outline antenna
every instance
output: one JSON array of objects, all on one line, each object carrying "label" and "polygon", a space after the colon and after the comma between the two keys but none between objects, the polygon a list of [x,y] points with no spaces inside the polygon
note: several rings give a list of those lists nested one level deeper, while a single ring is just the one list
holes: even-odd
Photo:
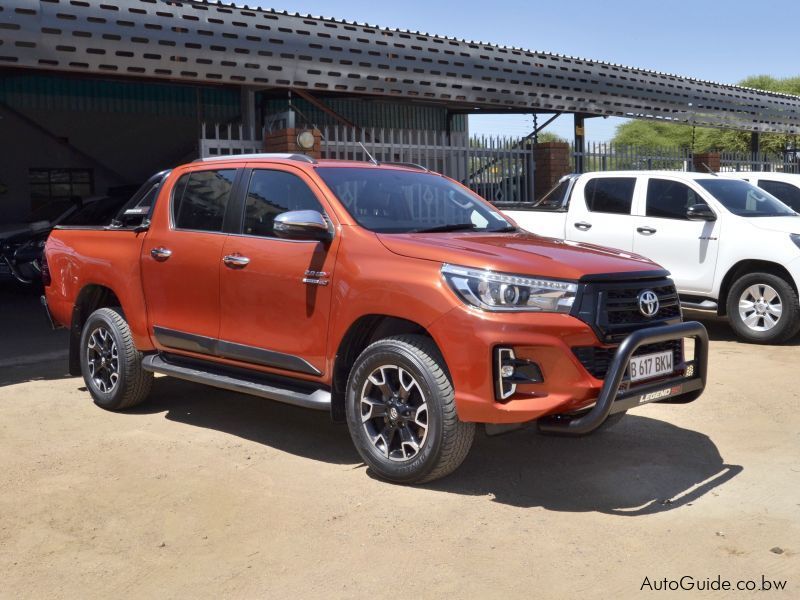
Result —
[{"label": "antenna", "polygon": [[702,166],[706,169],[708,173],[716,177],[720,176],[719,175],[705,163],[701,163]]},{"label": "antenna", "polygon": [[378,161],[373,157],[362,142],[358,142],[364,152],[369,158],[371,163],[372,163],[377,166],[379,165]]}]

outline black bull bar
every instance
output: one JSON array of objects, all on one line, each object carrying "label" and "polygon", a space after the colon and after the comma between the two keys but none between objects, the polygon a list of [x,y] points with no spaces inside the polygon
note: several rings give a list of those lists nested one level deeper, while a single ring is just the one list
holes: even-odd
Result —
[{"label": "black bull bar", "polygon": [[[687,322],[635,331],[620,344],[605,377],[604,384],[594,406],[587,411],[572,415],[553,415],[541,418],[537,423],[541,432],[552,434],[578,436],[587,434],[598,428],[610,414],[627,410],[651,402],[674,403],[687,403],[699,398],[706,385],[709,340],[707,332],[703,325],[697,322]],[[686,374],[636,386],[631,385],[623,389],[623,380],[632,356],[641,346],[674,340],[691,337],[695,340],[694,359],[686,363]]]}]

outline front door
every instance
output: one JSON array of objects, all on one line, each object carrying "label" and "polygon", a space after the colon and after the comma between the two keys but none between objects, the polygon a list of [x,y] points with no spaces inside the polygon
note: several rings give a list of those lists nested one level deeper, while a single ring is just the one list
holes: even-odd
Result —
[{"label": "front door", "polygon": [[153,217],[153,222],[142,248],[141,264],[143,288],[156,345],[162,349],[186,351],[207,354],[213,352],[213,341],[219,333],[219,266],[225,241],[224,224],[237,171],[231,168],[212,170],[195,170],[181,176],[174,185],[172,198],[161,198]]},{"label": "front door", "polygon": [[220,274],[221,321],[220,338],[220,352],[228,358],[284,371],[320,376],[325,370],[326,347],[333,272],[339,240],[338,235],[332,242],[280,239],[273,234],[273,220],[278,214],[293,210],[314,210],[332,217],[314,183],[299,169],[278,165],[268,168],[256,168],[244,172],[245,198],[241,234],[230,236],[225,243]]},{"label": "front door", "polygon": [[689,221],[686,216],[688,207],[704,202],[699,191],[682,182],[665,178],[651,178],[648,183],[644,206],[636,210],[642,215],[636,217],[634,240],[634,252],[655,261],[671,272],[671,276],[681,293],[707,294],[712,291],[721,229],[720,221]]},{"label": "front door", "polygon": [[633,245],[633,218],[631,214],[635,189],[637,181],[637,177],[611,177],[597,175],[575,185],[573,190],[567,217],[565,236],[567,240],[590,243],[630,252]]}]

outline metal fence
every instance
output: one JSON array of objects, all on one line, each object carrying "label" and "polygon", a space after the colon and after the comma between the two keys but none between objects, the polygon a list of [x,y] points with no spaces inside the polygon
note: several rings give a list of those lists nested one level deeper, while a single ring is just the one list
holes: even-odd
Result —
[{"label": "metal fence", "polygon": [[[444,174],[463,183],[488,200],[495,202],[530,202],[535,198],[533,145],[531,141],[498,136],[469,136],[464,132],[451,133],[422,130],[362,128],[340,126],[322,128],[321,154],[323,158],[366,161],[373,157],[380,162],[399,162],[414,163]],[[676,147],[642,147],[605,143],[586,142],[581,152],[572,146],[570,167],[572,171],[647,170],[665,170],[688,171],[694,168],[691,149]],[[265,134],[276,123],[268,122],[266,127],[258,131],[235,124],[203,126],[199,143],[200,157],[208,157],[263,152]],[[722,171],[754,171],[800,173],[800,153],[788,152],[782,155],[761,154],[754,158],[750,153],[721,153],[721,167]],[[287,122],[280,121],[281,128],[287,126]]]},{"label": "metal fence", "polygon": [[533,159],[531,146],[518,144],[516,139],[503,137],[469,137],[465,134],[401,129],[359,129],[348,127],[332,127],[322,129],[322,154],[324,158],[352,160],[369,160],[370,155],[380,162],[403,162],[417,164],[446,175],[465,184],[485,198],[494,202],[524,202],[533,200]]},{"label": "metal fence", "polygon": [[725,152],[721,153],[721,171],[748,171],[792,173],[796,174],[800,173],[800,154],[793,151],[781,154],[776,154],[760,153],[755,157],[748,153]]},{"label": "metal fence", "polygon": [[[585,172],[619,170],[666,170],[689,171],[694,169],[693,153],[690,148],[674,147],[645,147],[617,144],[611,142],[603,143],[586,142],[582,151],[572,145],[571,166],[572,170]],[[720,152],[721,171],[748,171],[800,173],[800,152],[790,151],[783,154],[760,153],[755,157],[748,152]]]},{"label": "metal fence", "polygon": [[591,172],[595,171],[628,170],[691,170],[692,164],[692,155],[689,149],[677,147],[666,147],[653,148],[607,143],[599,143],[585,142],[583,151],[578,150],[573,144],[571,165],[574,171]]}]

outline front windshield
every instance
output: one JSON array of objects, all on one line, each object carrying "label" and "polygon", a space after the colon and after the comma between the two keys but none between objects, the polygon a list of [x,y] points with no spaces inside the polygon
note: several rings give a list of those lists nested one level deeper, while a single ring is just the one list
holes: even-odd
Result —
[{"label": "front windshield", "polygon": [[729,211],[736,215],[744,217],[759,217],[792,216],[797,214],[793,210],[765,191],[745,181],[728,179],[701,179],[696,181],[710,193]]},{"label": "front windshield", "polygon": [[511,231],[515,228],[500,213],[478,199],[463,188],[443,177],[428,173],[391,169],[336,167],[318,167],[317,172],[358,224],[371,231],[381,233],[414,233],[438,231],[471,231],[490,232]]}]

